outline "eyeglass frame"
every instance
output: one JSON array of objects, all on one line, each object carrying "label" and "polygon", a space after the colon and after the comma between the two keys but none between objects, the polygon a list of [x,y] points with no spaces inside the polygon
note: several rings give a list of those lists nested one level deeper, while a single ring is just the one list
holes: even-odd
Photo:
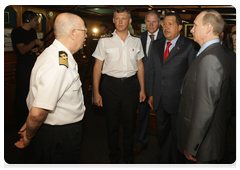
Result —
[{"label": "eyeglass frame", "polygon": [[84,31],[85,34],[87,34],[87,30],[88,32],[87,28],[83,29],[73,29],[75,30]]}]

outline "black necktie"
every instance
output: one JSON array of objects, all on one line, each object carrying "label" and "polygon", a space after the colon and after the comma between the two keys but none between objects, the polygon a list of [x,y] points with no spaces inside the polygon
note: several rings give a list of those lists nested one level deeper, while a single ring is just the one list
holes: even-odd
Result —
[{"label": "black necktie", "polygon": [[151,39],[148,50],[148,58],[150,56],[150,52],[152,43],[154,40],[154,35],[152,34],[150,35],[149,35]]}]

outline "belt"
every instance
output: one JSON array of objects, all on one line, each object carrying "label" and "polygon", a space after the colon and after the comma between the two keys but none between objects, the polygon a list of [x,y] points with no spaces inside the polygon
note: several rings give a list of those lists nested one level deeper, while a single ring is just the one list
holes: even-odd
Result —
[{"label": "belt", "polygon": [[137,74],[134,75],[130,77],[126,77],[118,78],[110,76],[105,74],[104,76],[109,79],[113,80],[114,81],[124,82],[135,79],[137,78]]}]

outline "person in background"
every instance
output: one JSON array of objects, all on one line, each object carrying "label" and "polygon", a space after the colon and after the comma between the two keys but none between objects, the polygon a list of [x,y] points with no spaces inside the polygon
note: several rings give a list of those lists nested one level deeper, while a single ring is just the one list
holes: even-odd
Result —
[{"label": "person in background", "polygon": [[38,25],[38,18],[37,14],[31,11],[25,11],[22,15],[22,19],[23,23],[20,27],[14,28],[11,34],[11,36],[13,48],[17,58],[15,77],[16,77],[16,90],[14,104],[14,112],[16,116],[16,124],[18,129],[19,129],[23,126],[26,121],[27,116],[29,111],[27,107],[26,100],[28,94],[29,88],[29,83],[30,79],[31,71],[37,58],[36,52],[40,51],[38,46],[42,44],[42,40],[41,42],[37,37],[36,31],[35,29]]},{"label": "person in background", "polygon": [[[160,16],[158,12],[154,10],[150,10],[145,16],[145,25],[146,23],[147,30],[137,35],[141,36],[141,40],[144,52],[144,56],[142,60],[144,65],[145,75],[145,84],[147,84],[148,64],[149,66],[151,44],[154,40],[159,39],[163,37],[163,31],[159,28],[161,23]],[[134,154],[139,154],[142,150],[147,148],[148,146],[148,141],[147,132],[150,113],[150,107],[148,103],[148,96],[145,101],[140,103],[139,101],[138,109],[138,113],[137,132],[136,136],[137,140],[137,146],[134,151]]]},{"label": "person in background", "polygon": [[19,132],[21,135],[21,139],[14,144],[19,148],[26,148],[33,139],[36,157],[36,163],[49,164],[78,163],[79,159],[82,125],[82,121],[85,110],[80,78],[78,71],[78,65],[72,55],[82,48],[87,34],[87,30],[85,27],[84,21],[77,15],[69,13],[61,13],[56,18],[54,25],[54,33],[56,40],[46,49],[42,53],[38,58],[33,68],[31,76],[29,93],[27,99],[27,104],[30,111],[26,122]]},{"label": "person in background", "polygon": [[197,44],[193,41],[181,35],[180,32],[182,28],[182,20],[179,14],[168,12],[163,21],[163,30],[164,38],[159,39],[154,41],[152,44],[149,57],[150,61],[148,67],[147,86],[146,90],[148,98],[148,102],[151,108],[155,110],[156,114],[157,129],[158,139],[159,161],[164,164],[165,163],[169,164],[172,163],[182,163],[184,157],[182,156],[177,147],[176,125],[177,121],[180,98],[180,91],[183,79],[188,69],[192,63],[195,59],[197,52],[198,48]]},{"label": "person in background", "polygon": [[221,163],[227,163],[225,164],[234,163],[236,159],[236,53],[230,48],[233,48],[233,42],[230,36],[229,37],[229,32],[227,28],[227,24],[225,23],[223,32],[220,35],[220,42],[222,45],[226,54],[227,54],[230,65],[230,79],[229,90],[227,98],[226,113],[226,123],[227,123],[226,127],[227,131],[226,138],[226,148],[223,160],[222,159]]},{"label": "person in background", "polygon": [[[126,163],[134,163],[134,155],[133,153],[137,106],[139,101],[142,102],[146,99],[144,83],[144,66],[142,60],[144,55],[140,38],[131,35],[128,30],[128,24],[132,22],[130,11],[126,8],[122,7],[115,8],[113,19],[116,29],[113,34],[100,39],[96,48],[96,49],[92,55],[96,58],[93,73],[94,104],[98,106],[103,107],[106,114],[108,133],[108,144],[110,153],[109,157],[110,159],[110,163],[115,164],[119,163],[121,156],[121,150],[119,146],[119,128],[120,122],[122,119],[123,129],[123,158]],[[101,94],[100,94],[99,86],[102,72],[103,78],[101,86]],[[140,90],[139,91],[139,85],[140,83]]]},{"label": "person in background", "polygon": [[236,25],[234,25],[231,29],[231,33],[232,33],[236,31]]},{"label": "person in background", "polygon": [[194,62],[192,64],[188,70],[184,78],[181,90],[181,102],[180,100],[177,128],[178,147],[182,154],[184,154],[188,162],[188,163],[207,164],[216,163],[223,158],[225,148],[226,134],[226,106],[228,91],[230,74],[229,63],[229,59],[220,43],[219,36],[222,32],[224,27],[224,20],[218,12],[213,10],[202,11],[194,20],[194,26],[191,31],[195,40],[201,47]]},{"label": "person in background", "polygon": [[231,37],[233,41],[233,50],[236,54],[236,32],[235,30],[232,34],[231,32]]},{"label": "person in background", "polygon": [[109,35],[113,32],[110,30],[109,30],[108,26],[104,24],[100,24],[99,26],[99,30],[100,36]]}]

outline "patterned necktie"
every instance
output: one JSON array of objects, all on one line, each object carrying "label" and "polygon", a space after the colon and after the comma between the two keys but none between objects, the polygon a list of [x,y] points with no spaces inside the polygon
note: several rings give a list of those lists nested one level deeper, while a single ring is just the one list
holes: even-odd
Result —
[{"label": "patterned necktie", "polygon": [[167,47],[164,53],[164,63],[169,54],[169,47],[172,43],[171,42],[167,42]]},{"label": "patterned necktie", "polygon": [[154,35],[152,34],[150,35],[149,35],[151,39],[148,50],[148,58],[150,56],[150,52],[152,43],[154,40]]}]

